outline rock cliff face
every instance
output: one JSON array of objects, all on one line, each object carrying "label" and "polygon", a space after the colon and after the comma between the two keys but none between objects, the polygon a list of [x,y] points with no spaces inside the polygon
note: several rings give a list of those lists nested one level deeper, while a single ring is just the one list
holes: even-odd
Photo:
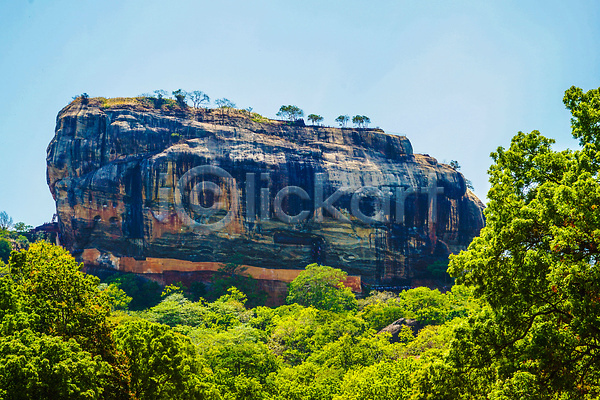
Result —
[{"label": "rock cliff face", "polygon": [[233,260],[250,267],[249,274],[266,281],[290,281],[308,264],[315,262],[343,269],[353,276],[356,291],[362,283],[391,286],[431,284],[445,264],[448,254],[465,248],[483,226],[482,203],[467,189],[463,175],[427,155],[413,154],[409,139],[377,130],[305,126],[300,122],[292,125],[236,110],[206,110],[156,109],[133,99],[107,106],[107,102],[92,98],[87,105],[75,100],[58,114],[55,136],[47,149],[47,181],[56,203],[62,244],[88,265],[150,274],[187,273],[208,273]]}]

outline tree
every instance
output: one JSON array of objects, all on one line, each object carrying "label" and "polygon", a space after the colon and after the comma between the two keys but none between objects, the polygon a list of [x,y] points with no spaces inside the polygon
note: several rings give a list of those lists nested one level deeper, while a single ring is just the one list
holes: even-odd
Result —
[{"label": "tree", "polygon": [[352,116],[352,121],[355,125],[357,127],[361,128],[364,121],[364,119],[361,115],[357,115],[353,117]]},{"label": "tree", "polygon": [[12,247],[11,243],[8,239],[0,237],[0,261],[4,262],[4,263],[8,262],[10,255],[12,251]]},{"label": "tree", "polygon": [[223,98],[215,100],[215,103],[219,108],[224,109],[235,108],[236,106],[236,104],[226,98]]},{"label": "tree", "polygon": [[124,291],[126,295],[132,298],[128,308],[131,310],[140,310],[151,307],[159,303],[161,298],[161,287],[155,282],[132,273],[125,273],[123,274],[116,274],[106,279],[105,283],[110,284],[114,284],[120,289]]},{"label": "tree", "polygon": [[340,126],[341,127],[345,127],[350,118],[348,115],[339,115],[335,120]]},{"label": "tree", "polygon": [[364,399],[381,400],[396,399],[398,400],[411,398],[411,382],[410,375],[417,370],[416,362],[411,358],[407,358],[398,360],[394,362],[383,362],[372,365],[365,368],[352,370],[344,376],[340,389],[340,393],[333,400],[357,400]]},{"label": "tree", "polygon": [[12,227],[13,223],[13,219],[5,212],[7,211],[4,211],[0,212],[0,230],[4,231],[9,229]]},{"label": "tree", "polygon": [[366,116],[362,115],[356,115],[352,118],[352,122],[359,128],[365,128],[370,122],[370,118]]},{"label": "tree", "polygon": [[35,333],[28,329],[6,336],[0,336],[0,394],[2,398],[18,400],[35,399],[101,399],[108,398],[105,388],[111,366],[107,363],[82,350],[74,340],[64,341],[61,338]]},{"label": "tree", "polygon": [[43,242],[38,242],[31,245],[29,250],[13,253],[9,262],[10,274],[0,278],[15,283],[24,296],[24,301],[21,310],[38,316],[35,328],[38,332],[75,339],[84,349],[95,355],[99,354],[108,357],[111,351],[112,341],[107,317],[110,311],[109,299],[102,294],[98,287],[99,279],[80,271],[81,267],[65,249]]},{"label": "tree", "polygon": [[370,118],[366,116],[363,115],[362,117],[363,119],[363,126],[364,128],[368,127],[368,126],[371,122]]},{"label": "tree", "polygon": [[117,328],[114,334],[118,349],[123,352],[128,361],[132,390],[136,398],[145,399],[193,399],[197,384],[198,363],[196,359],[196,351],[189,338],[173,331],[170,327],[141,320],[124,323]]},{"label": "tree", "polygon": [[598,215],[600,204],[600,127],[600,88],[585,92],[574,87],[566,91],[564,102],[572,114],[572,133],[580,142],[582,150],[552,151],[553,142],[536,131],[527,134],[520,132],[513,138],[508,149],[500,147],[492,155],[494,163],[489,170],[491,188],[488,194],[489,201],[485,212],[487,225],[466,251],[452,258],[449,271],[459,282],[474,286],[474,293],[484,304],[484,309],[458,330],[448,359],[450,369],[440,369],[430,375],[432,380],[442,378],[448,386],[459,386],[473,397],[481,397],[493,391],[495,398],[512,398],[517,388],[530,398],[597,398],[600,394],[600,258],[600,221]]},{"label": "tree", "polygon": [[234,287],[247,295],[249,300],[249,305],[253,306],[264,303],[267,293],[259,287],[258,283],[251,275],[246,272],[248,268],[242,265],[241,255],[237,254],[233,254],[230,258],[229,262],[218,269],[218,273],[213,275],[211,290],[207,297],[208,300],[213,300],[221,296],[226,294],[229,288]]},{"label": "tree", "polygon": [[210,99],[208,95],[201,91],[196,90],[190,93],[188,93],[188,96],[192,102],[194,108],[199,108],[204,103],[208,105],[210,103]]},{"label": "tree", "polygon": [[188,93],[182,90],[183,89],[179,89],[172,92],[172,93],[177,103],[180,107],[185,108],[187,107],[186,98],[188,97]]},{"label": "tree", "polygon": [[309,121],[315,125],[321,125],[319,124],[323,121],[323,117],[319,115],[313,114],[309,114],[307,118],[308,118]]},{"label": "tree", "polygon": [[[14,335],[11,341],[19,347],[8,349],[0,343],[0,350],[9,361],[15,362],[13,370],[0,372],[16,382],[21,378],[33,382],[38,378],[42,389],[33,389],[45,390],[52,394],[53,389],[46,386],[51,381],[60,391],[65,387],[74,394],[80,388],[87,388],[99,377],[86,375],[96,368],[102,368],[104,376],[102,396],[107,399],[128,398],[128,379],[121,358],[114,346],[111,326],[107,319],[110,309],[109,300],[98,288],[98,278],[85,274],[79,270],[80,266],[65,249],[42,242],[31,244],[29,250],[11,253],[7,274],[0,276],[0,336]],[[40,356],[40,360],[33,360],[27,367],[32,371],[39,370],[36,378],[29,376],[30,372],[19,371],[19,358],[27,357],[17,341],[21,341],[25,347],[32,347],[32,353]],[[27,331],[33,332],[33,337],[39,338],[39,342],[30,342]],[[42,350],[47,344],[51,353],[56,350],[58,354],[46,354]],[[93,398],[93,392],[86,389],[84,398]],[[38,398],[73,398],[67,397],[43,396]],[[5,387],[0,384],[0,395]],[[82,371],[73,371],[74,367]]]},{"label": "tree", "polygon": [[304,116],[304,112],[298,107],[294,105],[282,105],[276,115],[285,119],[291,122],[298,120]]},{"label": "tree", "polygon": [[19,233],[26,233],[30,231],[33,227],[30,225],[28,225],[23,222],[16,222],[18,223],[14,224],[14,230]]},{"label": "tree", "polygon": [[126,310],[128,306],[133,299],[125,293],[122,289],[120,289],[118,284],[113,283],[111,284],[101,283],[98,287],[101,293],[107,297],[110,305],[111,311],[118,310]]},{"label": "tree", "polygon": [[316,264],[310,264],[291,282],[289,293],[287,299],[287,303],[297,303],[306,306],[313,306],[319,309],[329,310],[338,312],[345,310],[353,310],[357,308],[357,301],[352,291],[343,284],[347,276],[342,270]]}]

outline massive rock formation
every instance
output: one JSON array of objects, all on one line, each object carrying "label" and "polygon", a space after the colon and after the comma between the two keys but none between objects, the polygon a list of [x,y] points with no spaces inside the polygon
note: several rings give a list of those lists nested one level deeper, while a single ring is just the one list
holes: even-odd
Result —
[{"label": "massive rock formation", "polygon": [[381,130],[305,126],[301,121],[291,124],[232,109],[210,110],[155,107],[141,99],[107,100],[103,99],[75,100],[58,114],[55,136],[47,149],[47,180],[56,204],[62,244],[88,265],[150,274],[187,273],[213,271],[233,260],[249,267],[248,272],[256,278],[269,281],[290,281],[306,264],[319,263],[343,269],[355,279],[351,282],[358,291],[361,283],[390,286],[435,284],[436,273],[444,269],[448,254],[464,249],[483,226],[482,203],[467,188],[462,174],[426,155],[415,154],[407,137],[386,134]]}]

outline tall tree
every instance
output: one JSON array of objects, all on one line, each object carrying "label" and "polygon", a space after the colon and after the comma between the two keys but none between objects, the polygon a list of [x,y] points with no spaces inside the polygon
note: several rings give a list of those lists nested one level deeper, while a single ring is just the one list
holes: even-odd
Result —
[{"label": "tall tree", "polygon": [[484,310],[459,329],[448,359],[451,370],[439,369],[431,376],[442,375],[447,389],[429,385],[429,396],[439,398],[454,398],[459,392],[450,393],[448,388],[457,387],[472,397],[484,397],[489,393],[494,393],[495,398],[583,399],[600,397],[600,151],[600,90],[583,91],[573,87],[565,93],[564,102],[572,114],[573,136],[581,142],[582,150],[552,151],[554,141],[543,136],[537,131],[527,134],[520,132],[514,137],[508,149],[499,148],[492,155],[494,163],[489,169],[491,188],[488,194],[489,201],[485,211],[486,226],[465,252],[453,257],[449,271],[459,282],[474,286],[474,293],[484,304]]}]

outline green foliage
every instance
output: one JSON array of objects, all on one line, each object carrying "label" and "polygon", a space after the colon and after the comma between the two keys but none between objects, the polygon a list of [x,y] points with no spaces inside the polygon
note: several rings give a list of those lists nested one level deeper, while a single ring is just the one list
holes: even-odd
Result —
[{"label": "green foliage", "polygon": [[36,330],[42,333],[76,339],[83,349],[95,354],[107,354],[111,343],[106,318],[110,310],[109,299],[98,290],[98,278],[79,272],[80,266],[65,249],[42,242],[31,245],[30,250],[12,254],[9,264],[10,273],[0,279],[12,282],[23,294],[21,306],[22,311],[36,314],[39,318]]},{"label": "green foliage", "polygon": [[19,233],[26,233],[33,228],[31,225],[28,225],[23,222],[18,222],[14,224],[14,230]]},{"label": "green foliage", "polygon": [[171,295],[176,293],[181,294],[183,295],[185,287],[184,286],[181,282],[178,282],[178,283],[166,285],[161,294],[161,298],[165,299],[164,298]]},{"label": "green foliage", "polygon": [[239,325],[224,331],[202,331],[191,334],[199,354],[213,371],[218,374],[233,377],[242,375],[255,378],[263,385],[268,375],[278,370],[280,362],[264,341],[262,332],[248,326]]},{"label": "green foliage", "polygon": [[6,263],[9,259],[12,251],[12,247],[11,243],[8,239],[0,237],[0,261]]},{"label": "green foliage", "polygon": [[294,105],[282,105],[276,115],[285,119],[291,122],[291,121],[295,121],[303,117],[304,116],[304,112],[298,107]]},{"label": "green foliage", "polygon": [[193,399],[198,389],[199,382],[197,374],[199,372],[195,349],[190,340],[186,337],[174,331],[167,326],[140,320],[128,322],[116,328],[114,335],[117,347],[126,357],[131,377],[131,387],[135,398],[146,399]]},{"label": "green foliage", "polygon": [[479,314],[470,318],[468,325],[457,330],[446,368],[430,379],[456,380],[470,377],[463,386],[470,388],[473,398],[492,393],[492,398],[511,398],[518,396],[533,398],[593,398],[600,395],[600,317],[600,269],[598,265],[600,221],[597,210],[600,203],[598,124],[600,113],[600,95],[598,90],[584,91],[572,87],[565,94],[564,103],[572,112],[573,136],[580,140],[581,150],[554,152],[551,147],[554,141],[543,136],[537,131],[527,134],[520,132],[513,138],[508,149],[500,148],[491,155],[495,163],[489,170],[492,187],[488,194],[489,201],[486,211],[486,226],[465,252],[453,257],[449,270],[459,282],[474,286],[474,294],[484,302],[485,307]]},{"label": "green foliage", "polygon": [[198,326],[203,325],[203,317],[207,310],[204,306],[203,302],[201,301],[195,303],[187,300],[182,293],[175,292],[165,297],[159,304],[140,314],[140,316],[149,320],[155,322],[171,326],[181,325],[194,326]]},{"label": "green foliage", "polygon": [[176,101],[178,105],[182,108],[187,108],[186,98],[188,97],[188,93],[181,89],[179,89],[174,91],[173,90],[172,94]]},{"label": "green foliage", "polygon": [[319,309],[332,310],[330,311],[355,310],[357,307],[357,302],[351,290],[343,285],[343,283],[348,275],[339,269],[323,266],[316,264],[311,264],[291,282],[289,293],[287,299],[287,303],[297,303],[306,306],[313,306]]},{"label": "green foliage", "polygon": [[306,362],[295,367],[284,367],[276,374],[269,376],[268,387],[272,399],[283,400],[330,400],[338,391],[344,372],[341,370],[330,367],[326,368],[310,362]]},{"label": "green foliage", "polygon": [[274,352],[291,365],[297,365],[304,361],[313,352],[345,335],[355,336],[364,333],[368,328],[364,321],[352,315],[324,311],[320,311],[313,307],[305,307],[296,304],[289,306],[283,306],[276,309],[277,316],[273,319],[274,325],[271,331],[270,340],[270,345]]},{"label": "green foliage", "polygon": [[362,309],[359,316],[369,323],[370,327],[378,331],[395,321],[401,318],[415,319],[424,325],[437,324],[442,324],[457,317],[464,317],[471,311],[476,310],[477,306],[472,297],[471,290],[460,286],[454,286],[452,291],[443,294],[437,290],[421,287],[404,291],[396,295],[389,293],[376,292],[361,302]]},{"label": "green foliage", "polygon": [[108,298],[109,305],[112,311],[117,310],[124,310],[128,308],[128,306],[133,299],[120,289],[118,284],[110,284],[102,283],[97,287],[103,295]]},{"label": "green foliage", "polygon": [[324,118],[322,116],[315,114],[309,114],[307,117],[308,120],[314,125],[320,125]]},{"label": "green foliage", "polygon": [[258,123],[272,123],[273,121],[257,113],[251,112],[253,113],[250,113],[252,121]]},{"label": "green foliage", "polygon": [[[372,307],[395,302],[405,311],[432,321],[460,314],[455,311],[473,306],[470,292],[464,288],[445,294],[430,290],[414,290],[399,294],[377,293],[361,301],[362,312],[357,313],[357,302],[351,292],[341,284],[346,277],[341,271],[312,264],[299,277],[291,294],[321,307],[305,306],[296,303],[272,309],[267,307],[246,308],[248,298],[234,286],[213,302],[188,300],[181,284],[167,286],[161,302],[145,311],[119,311],[109,319],[118,325],[114,330],[107,320],[112,310],[125,309],[130,298],[118,285],[138,288],[138,282],[130,274],[112,278],[113,283],[98,284],[98,279],[80,272],[78,264],[64,250],[46,243],[35,243],[29,251],[13,254],[5,275],[0,280],[0,398],[47,398],[226,399],[318,399],[351,398],[362,393],[383,398],[397,388],[406,388],[414,373],[420,373],[422,386],[433,375],[420,372],[446,355],[459,318],[443,325],[426,327],[416,338],[407,327],[401,334],[399,343],[390,344],[388,334],[376,335],[368,311]],[[223,274],[234,275],[238,265],[233,263],[223,270]],[[512,387],[507,383],[496,391],[500,394]],[[395,376],[384,376],[392,370]],[[48,382],[60,382],[49,387]]]},{"label": "green foliage", "polygon": [[335,400],[364,400],[368,399],[372,400],[407,399],[411,398],[411,375],[418,369],[418,364],[412,358],[398,360],[393,362],[382,362],[362,368],[357,368],[350,371],[344,376],[339,393],[332,398]]},{"label": "green foliage", "polygon": [[[12,253],[5,275],[0,276],[0,308],[1,336],[6,339],[0,346],[0,352],[5,359],[4,365],[11,365],[9,369],[2,370],[2,379],[18,382],[25,380],[23,396],[31,398],[99,398],[102,392],[102,398],[127,398],[128,380],[111,336],[111,327],[107,320],[110,309],[110,298],[98,288],[98,279],[79,271],[80,265],[62,248],[43,242],[37,242],[30,246],[30,250]],[[0,387],[0,390],[15,391],[8,385]],[[28,356],[28,351],[37,356]],[[56,387],[47,387],[50,383]]]},{"label": "green foliage", "polygon": [[328,343],[324,347],[307,358],[307,361],[327,367],[331,367],[347,371],[351,368],[360,366],[365,367],[383,361],[389,361],[398,357],[398,346],[390,345],[387,336],[370,333],[358,337],[346,334],[341,337],[334,342]]},{"label": "green foliage", "polygon": [[367,127],[370,122],[371,122],[369,117],[362,115],[357,115],[352,118],[352,122],[354,123],[356,127],[361,128],[363,128]]},{"label": "green foliage", "polygon": [[335,120],[340,126],[341,127],[345,127],[348,122],[350,119],[351,118],[347,115],[339,115]]},{"label": "green foliage", "polygon": [[153,306],[159,303],[161,299],[161,288],[156,282],[137,276],[132,273],[126,273],[122,274],[115,274],[104,280],[108,284],[114,283],[132,299],[129,305],[129,309],[134,310],[142,310]]},{"label": "green foliage", "polygon": [[258,282],[250,275],[246,273],[247,267],[240,264],[239,255],[234,255],[231,262],[227,263],[218,269],[218,273],[213,276],[212,284],[210,290],[206,295],[207,300],[214,300],[221,296],[225,295],[230,288],[234,287],[246,295],[250,306],[255,306],[259,304],[263,304],[268,294],[258,286]]}]

